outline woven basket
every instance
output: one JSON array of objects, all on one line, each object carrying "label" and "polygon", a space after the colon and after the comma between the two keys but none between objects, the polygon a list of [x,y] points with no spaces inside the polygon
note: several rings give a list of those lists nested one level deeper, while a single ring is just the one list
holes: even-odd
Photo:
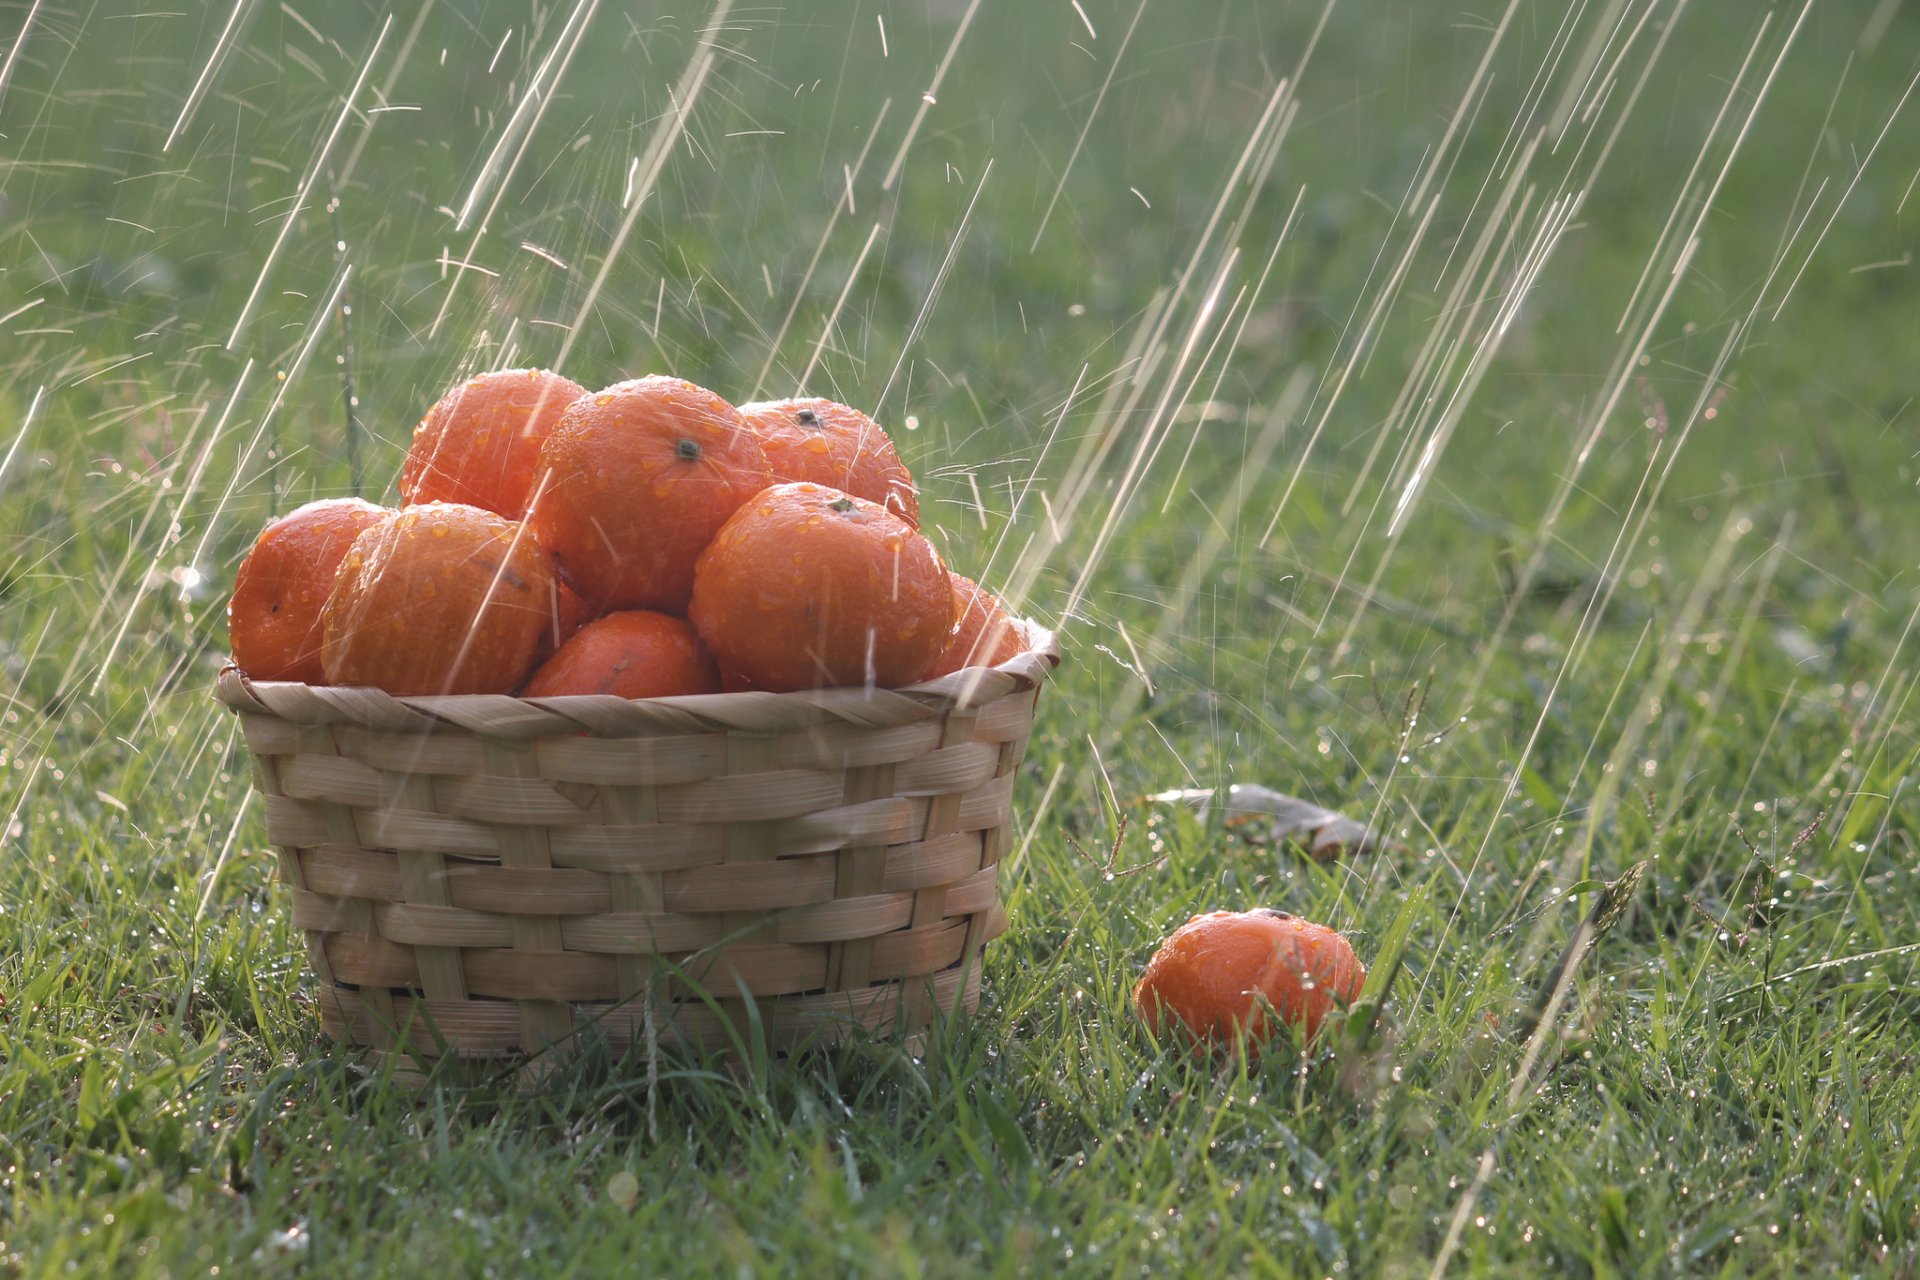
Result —
[{"label": "woven basket", "polygon": [[730,694],[631,701],[610,696],[522,699],[506,696],[393,697],[376,690],[251,681],[231,665],[219,675],[218,698],[239,715],[297,926],[305,933],[325,1030],[409,1078],[438,1064],[444,1073],[539,1072],[592,1035],[619,1051],[679,1042],[710,1052],[759,1036],[776,1053],[862,1029],[913,1036],[942,1012],[977,1007],[980,948],[1006,927],[995,874],[1008,845],[1012,790],[1042,685],[1060,659],[1053,635],[1025,623],[1028,651],[996,668],[974,668],[909,688]]}]

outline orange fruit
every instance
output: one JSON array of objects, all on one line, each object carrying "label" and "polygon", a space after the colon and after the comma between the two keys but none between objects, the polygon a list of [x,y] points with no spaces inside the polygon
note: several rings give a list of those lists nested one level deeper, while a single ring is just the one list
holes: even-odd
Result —
[{"label": "orange fruit", "polygon": [[953,597],[946,571],[932,545],[919,532],[877,504],[822,485],[789,482],[767,488],[724,525],[698,561],[689,616],[723,668],[753,687],[778,692],[816,687],[871,684],[890,688],[920,680],[945,646],[952,622]]},{"label": "orange fruit", "polygon": [[684,620],[648,610],[609,614],[583,627],[535,672],[522,691],[523,698],[607,693],[629,699],[715,693],[722,688],[713,658],[691,625]]},{"label": "orange fruit", "polygon": [[947,645],[925,677],[930,679],[972,666],[996,666],[1020,654],[1024,647],[1024,641],[997,596],[960,574],[951,574],[951,587],[954,598],[955,618]]},{"label": "orange fruit", "polygon": [[551,586],[535,661],[536,667],[544,662],[597,615],[579,594],[554,571],[549,578]]},{"label": "orange fruit", "polygon": [[541,543],[553,552],[569,581],[595,610],[651,609],[682,614],[691,594],[694,561],[730,516],[772,480],[765,453],[732,406],[716,394],[684,380],[657,375],[620,383],[574,401],[562,416],[540,451],[541,487],[527,519]]},{"label": "orange fruit", "polygon": [[519,522],[464,504],[430,503],[393,512],[360,534],[346,555],[324,610],[323,664],[332,684],[370,685],[396,695],[512,693],[532,666],[553,598],[550,561]]},{"label": "orange fruit", "polygon": [[233,661],[253,679],[324,684],[325,680],[321,659],[323,610],[339,565],[360,533],[389,513],[386,509],[353,497],[313,501],[267,524],[238,569],[227,613]]},{"label": "orange fruit", "polygon": [[412,504],[440,501],[474,505],[514,519],[524,517],[532,493],[541,445],[567,406],[586,391],[578,384],[550,371],[525,369],[483,373],[449,392],[430,409],[416,429],[402,468],[399,487],[404,502]]},{"label": "orange fruit", "polygon": [[741,406],[739,412],[749,428],[760,438],[777,482],[810,482],[826,485],[879,504],[914,527],[920,526],[916,485],[886,432],[867,415],[846,405],[819,398],[758,402]]},{"label": "orange fruit", "polygon": [[1225,1045],[1244,1039],[1251,1055],[1281,1025],[1300,1025],[1310,1040],[1335,1004],[1351,1002],[1361,992],[1366,972],[1347,940],[1332,928],[1264,907],[1248,912],[1217,911],[1193,917],[1166,939],[1150,960],[1134,992],[1135,1008],[1155,1035],[1175,1028],[1201,1045]]}]

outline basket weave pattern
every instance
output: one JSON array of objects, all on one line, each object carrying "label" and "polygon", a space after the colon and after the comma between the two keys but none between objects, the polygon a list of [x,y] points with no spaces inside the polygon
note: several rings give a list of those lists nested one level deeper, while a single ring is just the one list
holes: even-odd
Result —
[{"label": "basket weave pattern", "polygon": [[239,715],[296,926],[304,931],[327,1033],[415,1071],[448,1054],[496,1065],[567,1051],[589,1025],[617,1050],[679,1039],[710,1050],[748,1032],[750,1000],[775,1051],[854,1027],[913,1033],[941,1011],[977,1005],[980,948],[1006,927],[995,876],[1009,839],[1012,788],[1042,684],[1060,658],[1051,634],[1029,627],[1029,651],[995,669],[973,669],[905,689],[733,694],[632,701],[611,697],[392,697],[376,690],[252,682],[231,666],[219,676],[218,698]]}]

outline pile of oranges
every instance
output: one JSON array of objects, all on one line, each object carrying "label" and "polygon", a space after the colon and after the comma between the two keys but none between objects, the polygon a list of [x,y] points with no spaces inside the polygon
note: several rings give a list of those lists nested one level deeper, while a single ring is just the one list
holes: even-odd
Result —
[{"label": "pile of oranges", "polygon": [[446,394],[419,423],[400,474],[398,510],[350,498],[314,501],[267,525],[239,569],[227,615],[234,662],[254,679],[375,687],[397,695],[475,694],[665,696],[748,690],[781,692],[837,685],[894,687],[1017,656],[1022,640],[997,597],[948,569],[920,528],[917,489],[884,429],[858,410],[822,399],[793,399],[738,406],[693,383],[662,375],[624,381],[594,393],[548,370],[485,373]]},{"label": "pile of oranges", "polygon": [[[240,566],[227,614],[234,662],[254,679],[374,687],[396,695],[473,694],[663,696],[844,686],[894,687],[1016,657],[1022,640],[999,599],[972,580],[950,572],[922,530],[916,485],[883,429],[860,411],[820,398],[740,405],[678,377],[646,376],[594,392],[547,370],[482,373],[440,399],[416,429],[398,481],[403,505],[392,510],[355,498],[316,500],[267,525]],[[1359,996],[1366,970],[1339,933],[1277,911],[1196,915],[1164,942],[1134,990],[1135,1008],[1150,1029],[1214,1050],[1243,1044],[1251,1055],[1286,1026],[1312,1040],[1325,1017]]]}]

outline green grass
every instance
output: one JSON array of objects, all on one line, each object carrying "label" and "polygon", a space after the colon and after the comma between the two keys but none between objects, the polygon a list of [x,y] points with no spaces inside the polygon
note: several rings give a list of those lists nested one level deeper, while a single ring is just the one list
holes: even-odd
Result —
[{"label": "green grass", "polygon": [[[1284,144],[1234,167],[1322,19],[1318,5],[1150,5],[1102,94],[1134,7],[981,5],[890,189],[882,185],[966,6],[882,10],[848,4],[735,8],[682,138],[595,294],[634,166],[668,113],[707,11],[601,5],[477,242],[451,222],[572,8],[446,4],[404,8],[252,307],[246,301],[385,16],[356,6],[251,6],[195,113],[162,151],[230,9],[0,3],[0,293],[0,812],[0,1274],[555,1273],[1426,1275],[1445,1249],[1451,1274],[1896,1274],[1920,1269],[1914,654],[1913,173],[1920,160],[1920,24],[1898,5],[1815,5],[1760,100],[1799,6],[1715,5],[1519,5],[1423,208],[1399,208],[1444,137],[1505,7],[1336,5],[1294,89]],[[465,368],[558,360],[587,384],[669,368],[737,398],[808,387],[874,409],[894,428],[953,564],[1013,588],[1068,646],[1017,796],[1022,848],[1001,873],[1014,927],[987,952],[985,1005],[917,1059],[885,1040],[744,1070],[670,1057],[651,1091],[636,1063],[584,1060],[539,1097],[404,1092],[325,1045],[232,722],[211,700],[231,570],[268,513],[351,485],[332,289],[344,256],[369,496],[382,497],[417,414]],[[1402,928],[1406,952],[1373,1044],[1326,1059],[1209,1063],[1153,1045],[1128,1011],[1129,987],[1156,940],[1194,911],[1265,903],[1338,925],[1375,961]],[[1321,866],[1136,798],[1235,780],[1259,781],[1381,823],[1405,848]],[[1645,858],[1648,879],[1533,1046],[1513,1030],[1602,884]],[[1482,343],[1546,210],[1586,193],[1496,348]],[[1393,508],[1429,444],[1432,465],[1396,528]],[[1092,861],[1130,818],[1118,879]]]}]

